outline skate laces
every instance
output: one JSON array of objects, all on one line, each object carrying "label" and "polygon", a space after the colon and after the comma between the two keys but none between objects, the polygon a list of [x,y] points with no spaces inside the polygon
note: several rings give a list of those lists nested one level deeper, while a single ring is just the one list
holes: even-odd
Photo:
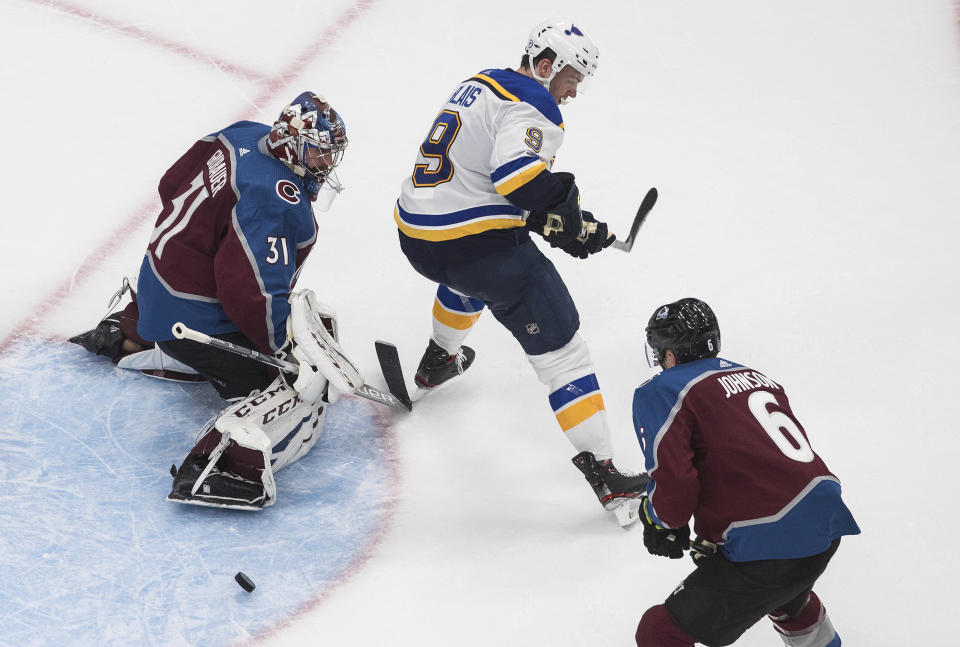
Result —
[{"label": "skate laces", "polygon": [[124,277],[120,288],[116,291],[113,294],[110,298],[107,309],[109,314],[120,301],[123,296],[130,288],[130,284],[128,278]]},{"label": "skate laces", "polygon": [[451,355],[448,361],[455,361],[458,372],[461,375],[464,371],[463,364],[467,359],[462,346],[460,346],[455,354]]}]

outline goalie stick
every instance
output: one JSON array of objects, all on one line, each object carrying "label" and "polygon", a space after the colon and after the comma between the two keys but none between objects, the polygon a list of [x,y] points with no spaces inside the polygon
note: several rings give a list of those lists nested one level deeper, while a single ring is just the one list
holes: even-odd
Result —
[{"label": "goalie stick", "polygon": [[[172,327],[172,333],[178,339],[188,339],[257,361],[273,366],[287,373],[296,374],[300,371],[298,366],[290,362],[261,353],[255,350],[234,344],[189,328],[181,322],[177,322]],[[364,383],[355,388],[353,393],[361,397],[393,407],[406,407],[402,402],[392,395],[379,390],[368,384]]]},{"label": "goalie stick", "polygon": [[408,411],[412,411],[412,402],[405,383],[396,345],[385,341],[376,340],[375,347],[382,373],[389,389],[390,393],[400,401]]},{"label": "goalie stick", "polygon": [[612,242],[613,247],[625,252],[630,252],[633,246],[636,235],[650,211],[656,203],[658,196],[657,188],[651,188],[646,194],[639,207],[627,237],[622,240],[617,239]]},{"label": "goalie stick", "polygon": [[417,402],[428,394],[434,393],[445,386],[447,382],[435,387],[425,388],[418,385],[414,392],[410,394],[407,388],[399,358],[397,348],[393,343],[377,340],[375,346],[382,373],[392,395],[399,400],[408,411],[412,411],[413,403]]}]

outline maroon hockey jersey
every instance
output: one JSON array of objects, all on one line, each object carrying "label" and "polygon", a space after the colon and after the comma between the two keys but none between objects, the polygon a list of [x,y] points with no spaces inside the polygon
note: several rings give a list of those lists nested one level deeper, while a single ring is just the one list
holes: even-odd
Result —
[{"label": "maroon hockey jersey", "polygon": [[666,527],[682,527],[693,517],[696,534],[719,545],[724,554],[733,561],[803,557],[825,551],[837,536],[859,533],[859,529],[841,498],[840,483],[814,451],[781,386],[755,370],[718,358],[710,358],[678,365],[663,372],[635,390],[633,411],[635,427],[645,453],[647,469],[652,479],[648,486],[649,501],[657,522]]}]

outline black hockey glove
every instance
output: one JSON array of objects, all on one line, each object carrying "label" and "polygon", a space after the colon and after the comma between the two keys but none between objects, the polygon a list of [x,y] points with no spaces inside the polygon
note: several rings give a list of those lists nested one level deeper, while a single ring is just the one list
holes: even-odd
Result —
[{"label": "black hockey glove", "polygon": [[608,233],[607,223],[597,221],[589,211],[581,211],[583,225],[582,234],[570,242],[562,246],[562,250],[570,255],[584,260],[590,255],[600,251],[608,246],[615,240],[615,236]]},{"label": "black hockey glove", "polygon": [[661,527],[652,520],[649,514],[647,497],[644,495],[640,510],[640,518],[644,527],[643,537],[645,546],[650,554],[668,557],[672,559],[679,559],[683,557],[684,551],[690,547],[690,532],[689,525],[685,525],[681,528],[674,529]]},{"label": "black hockey glove", "polygon": [[562,182],[567,189],[566,197],[553,207],[543,210],[531,210],[526,220],[526,227],[532,231],[539,234],[554,247],[562,247],[574,240],[580,235],[583,228],[583,224],[579,202],[579,191],[575,183],[573,174],[565,172],[558,172],[553,175]]},{"label": "black hockey glove", "polygon": [[700,537],[696,537],[690,544],[690,555],[696,566],[698,567],[712,556],[716,554],[718,550],[717,545]]}]

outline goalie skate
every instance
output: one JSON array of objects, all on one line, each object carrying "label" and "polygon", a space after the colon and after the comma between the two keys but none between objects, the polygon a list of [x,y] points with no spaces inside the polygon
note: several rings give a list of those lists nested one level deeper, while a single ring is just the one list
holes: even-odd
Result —
[{"label": "goalie skate", "polygon": [[118,306],[128,292],[133,296],[135,288],[131,286],[130,278],[124,277],[121,286],[110,298],[107,309],[107,313],[101,320],[95,328],[72,337],[68,341],[79,345],[92,354],[105,356],[112,360],[116,360],[124,353],[123,342],[127,338],[121,327],[121,318],[126,314],[126,310]]},{"label": "goalie skate", "polygon": [[209,466],[210,457],[198,456],[190,456],[181,466],[174,478],[173,487],[166,499],[171,502],[195,505],[250,510],[260,510],[267,500],[263,484],[242,477],[232,473],[220,470],[216,465]]}]

